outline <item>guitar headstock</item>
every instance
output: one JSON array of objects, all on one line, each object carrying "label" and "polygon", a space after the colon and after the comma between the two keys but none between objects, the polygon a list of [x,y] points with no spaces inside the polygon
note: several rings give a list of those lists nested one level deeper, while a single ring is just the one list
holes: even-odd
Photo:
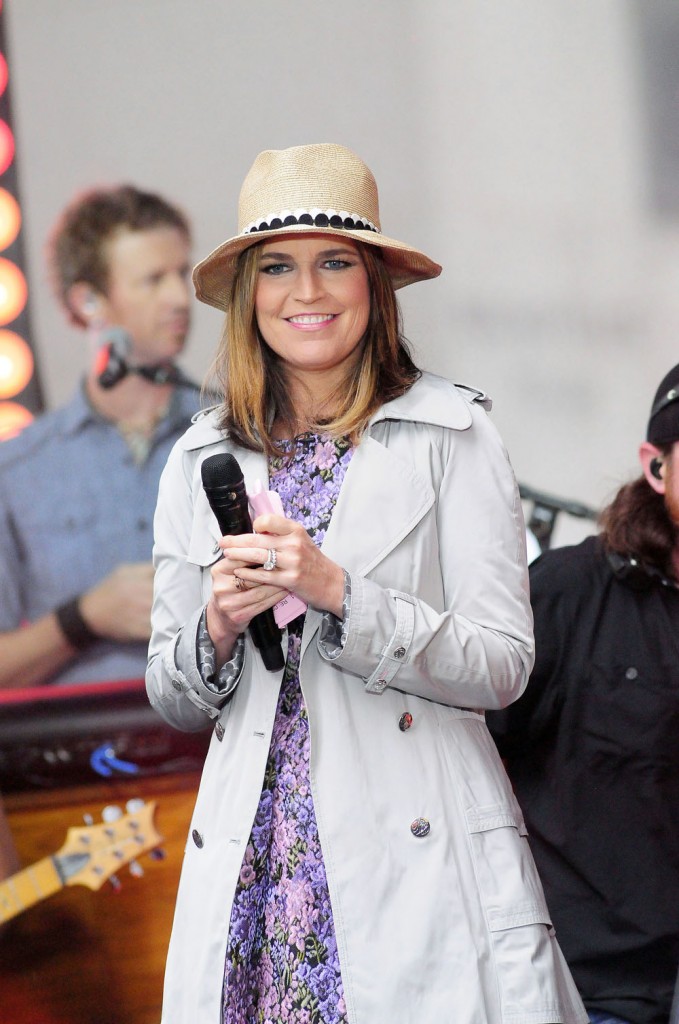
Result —
[{"label": "guitar headstock", "polygon": [[65,885],[84,885],[96,891],[122,867],[135,861],[141,855],[159,846],[164,841],[155,828],[153,821],[156,805],[154,800],[112,821],[69,828],[64,844],[54,856]]}]

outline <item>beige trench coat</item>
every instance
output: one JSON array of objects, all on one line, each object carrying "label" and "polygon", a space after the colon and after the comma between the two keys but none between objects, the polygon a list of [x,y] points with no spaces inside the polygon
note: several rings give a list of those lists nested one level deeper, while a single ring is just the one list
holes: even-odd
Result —
[{"label": "beige trench coat", "polygon": [[[528,592],[522,512],[513,473],[480,394],[427,374],[405,396],[386,405],[375,417],[351,460],[322,550],[351,573],[352,599],[346,644],[337,661],[326,660],[318,643],[321,614],[309,609],[304,627],[300,675],[310,726],[312,791],[327,874],[350,1024],[573,1024],[587,1019],[558,946],[529,849],[522,816],[484,723],[484,709],[504,706],[522,694],[532,665],[532,624]],[[202,685],[195,660],[196,625],[209,594],[219,532],[201,487],[200,462],[209,455],[228,448],[211,413],[198,420],[174,448],[161,482],[155,529],[156,591],[147,685],[151,703],[168,722],[187,730],[214,728],[187,843],[166,972],[163,1024],[218,1024],[231,903],[261,791],[281,676],[267,671],[248,639],[242,675],[230,694],[218,696]],[[268,477],[265,456],[235,449],[248,487]],[[429,835],[416,837],[409,826],[418,817],[430,822]],[[406,710],[413,716],[412,727],[401,732],[398,721]]]}]

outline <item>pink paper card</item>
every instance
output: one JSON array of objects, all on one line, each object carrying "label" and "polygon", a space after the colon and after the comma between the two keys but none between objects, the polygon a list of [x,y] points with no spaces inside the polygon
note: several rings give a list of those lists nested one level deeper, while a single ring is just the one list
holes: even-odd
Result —
[{"label": "pink paper card", "polygon": [[[266,491],[260,480],[256,480],[252,493],[248,491],[248,499],[254,518],[260,515],[273,514],[285,516],[280,497],[275,491]],[[290,593],[274,606],[273,610],[276,623],[280,628],[284,628],[287,624],[299,615],[306,611],[307,605],[294,594]]]}]

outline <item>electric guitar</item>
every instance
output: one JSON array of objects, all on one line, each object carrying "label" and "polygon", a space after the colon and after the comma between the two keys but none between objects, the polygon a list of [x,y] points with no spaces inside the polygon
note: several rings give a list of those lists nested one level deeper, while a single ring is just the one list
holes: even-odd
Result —
[{"label": "electric guitar", "polygon": [[54,854],[44,858],[0,883],[0,924],[67,886],[82,885],[96,891],[122,867],[128,864],[134,865],[138,856],[159,846],[163,839],[154,827],[153,820],[156,803],[152,801],[110,822],[69,828],[63,846]]}]

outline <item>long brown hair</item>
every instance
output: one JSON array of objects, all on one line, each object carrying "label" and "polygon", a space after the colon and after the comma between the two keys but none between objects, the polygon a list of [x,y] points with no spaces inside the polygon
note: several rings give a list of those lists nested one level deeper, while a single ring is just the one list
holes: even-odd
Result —
[{"label": "long brown hair", "polygon": [[[293,424],[294,416],[283,362],[265,343],[258,330],[255,314],[255,292],[259,270],[258,245],[245,250],[239,257],[229,299],[229,307],[214,364],[214,375],[225,398],[219,426],[242,447],[273,455],[281,453],[269,433],[274,419]],[[331,396],[328,404],[333,410],[332,418],[320,424],[309,423],[310,429],[320,429],[333,436],[348,436],[356,443],[373,413],[384,403],[406,392],[421,374],[413,362],[402,329],[401,313],[391,280],[378,249],[356,243],[367,272],[371,300],[369,317],[360,358]]]},{"label": "long brown hair", "polygon": [[656,492],[649,484],[646,477],[642,476],[620,488],[613,500],[604,508],[599,517],[602,542],[607,550],[638,559],[644,566],[657,569],[665,575],[675,577],[675,572],[672,561],[672,556],[677,543],[678,531],[668,512],[663,495]]}]

